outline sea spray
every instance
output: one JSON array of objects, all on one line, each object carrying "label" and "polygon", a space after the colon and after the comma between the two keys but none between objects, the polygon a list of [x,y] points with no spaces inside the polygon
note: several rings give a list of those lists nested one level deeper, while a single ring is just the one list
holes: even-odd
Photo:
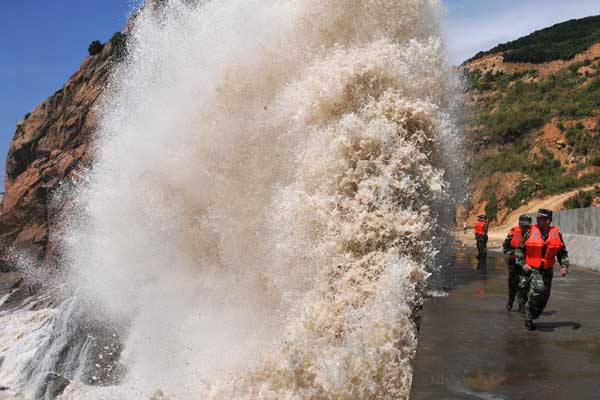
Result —
[{"label": "sea spray", "polygon": [[[438,28],[441,7],[436,0],[292,0],[269,1],[235,0],[195,2],[171,0],[140,9],[129,31],[128,55],[116,68],[103,96],[93,166],[81,176],[64,238],[64,267],[70,271],[70,285],[90,314],[108,321],[124,339],[120,362],[126,369],[120,384],[94,388],[87,382],[72,382],[62,399],[118,399],[149,398],[158,388],[172,399],[396,399],[409,397],[412,374],[410,363],[416,348],[415,312],[421,303],[421,291],[433,266],[440,204],[448,194],[449,155],[456,154],[457,139],[448,114],[454,97]],[[102,352],[95,355],[98,368],[105,368]]]}]

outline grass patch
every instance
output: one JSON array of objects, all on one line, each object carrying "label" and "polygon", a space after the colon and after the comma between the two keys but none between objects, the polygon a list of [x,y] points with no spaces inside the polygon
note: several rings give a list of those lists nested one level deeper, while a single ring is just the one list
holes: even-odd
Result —
[{"label": "grass patch", "polygon": [[485,209],[487,215],[490,221],[496,220],[498,212],[498,202],[495,194],[492,193],[488,202]]},{"label": "grass patch", "polygon": [[509,209],[514,210],[534,196],[540,196],[551,195],[600,182],[600,173],[591,173],[579,178],[565,174],[565,169],[557,159],[548,151],[543,148],[542,157],[532,160],[512,152],[508,152],[481,159],[474,167],[475,173],[481,176],[488,176],[495,172],[521,172],[529,177],[518,183],[515,195],[502,200]]},{"label": "grass patch", "polygon": [[570,209],[585,208],[592,206],[593,195],[593,191],[583,191],[579,190],[577,194],[566,201],[563,204],[566,209]]},{"label": "grass patch", "polygon": [[[547,124],[554,118],[563,119],[578,119],[595,116],[600,106],[600,76],[595,76],[590,83],[586,83],[589,78],[580,75],[575,71],[565,69],[537,82],[524,82],[518,79],[512,84],[501,90],[495,98],[485,101],[479,109],[480,113],[472,116],[473,125],[483,127],[478,130],[478,135],[491,142],[498,143],[510,143]],[[473,86],[478,88],[487,87],[494,88],[499,87],[501,81],[488,81],[481,77],[480,83]],[[582,131],[584,126],[572,128],[570,134],[575,142],[577,134],[574,130]],[[559,125],[563,131],[565,126]]]}]

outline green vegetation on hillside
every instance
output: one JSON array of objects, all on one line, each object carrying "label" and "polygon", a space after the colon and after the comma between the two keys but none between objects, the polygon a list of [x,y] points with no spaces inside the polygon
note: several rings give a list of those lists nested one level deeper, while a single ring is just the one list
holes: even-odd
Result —
[{"label": "green vegetation on hillside", "polygon": [[590,191],[583,191],[579,190],[577,194],[569,199],[564,203],[564,207],[568,209],[585,208],[590,207],[592,204],[594,194],[600,194],[600,190]]},{"label": "green vegetation on hillside", "polygon": [[[114,33],[109,42],[111,45],[111,55],[115,61],[120,62],[125,58],[127,50],[126,48],[127,44],[127,39],[128,35],[119,31]],[[88,48],[89,55],[92,56],[99,54],[103,51],[105,45],[98,40],[93,40],[90,44]]]},{"label": "green vegetation on hillside", "polygon": [[127,49],[126,48],[127,34],[120,32],[115,32],[115,33],[110,40],[112,47],[113,56],[116,61],[121,61],[125,58]]},{"label": "green vegetation on hillside", "polygon": [[561,164],[559,160],[555,159],[551,153],[544,149],[543,156],[532,159],[528,158],[526,153],[519,153],[517,148],[513,148],[494,156],[483,157],[475,162],[474,169],[477,174],[481,176],[488,176],[495,172],[520,172],[530,177],[518,185],[518,198],[511,199],[511,203],[520,203],[520,201],[537,191],[542,195],[549,195],[559,193],[580,186],[593,183],[600,180],[600,173],[592,173],[578,178],[565,174],[566,170]]},{"label": "green vegetation on hillside", "polygon": [[595,43],[600,42],[600,16],[594,16],[560,23],[548,28],[540,30],[519,39],[499,45],[488,51],[479,53],[469,61],[475,60],[489,54],[504,52],[504,60],[510,62],[542,63],[557,60],[571,60],[575,55],[588,49]]},{"label": "green vegetation on hillside", "polygon": [[511,196],[496,200],[494,194],[490,194],[487,200],[495,203],[493,207],[497,210],[499,200],[506,207],[512,210],[517,208],[522,204],[535,196],[542,196],[551,195],[574,189],[578,187],[589,185],[600,181],[600,172],[594,172],[578,177],[566,173],[566,169],[561,164],[550,152],[544,149],[542,157],[529,159],[526,152],[518,153],[519,145],[494,156],[483,157],[475,162],[474,169],[475,173],[480,176],[488,176],[495,172],[520,172],[526,175],[525,179],[515,183],[517,191]]},{"label": "green vegetation on hillside", "polygon": [[[481,102],[478,108],[479,113],[475,118],[474,124],[480,126],[479,133],[486,141],[498,143],[511,143],[530,132],[543,126],[554,118],[565,119],[577,119],[585,117],[593,117],[600,107],[600,60],[596,60],[593,66],[599,68],[592,74],[581,74],[577,71],[585,63],[579,63],[542,79],[538,78],[536,73],[520,73],[509,75],[500,72],[493,74],[489,72],[485,74],[478,70],[466,73],[472,89],[479,91],[498,91],[495,95]],[[575,140],[579,137],[571,128],[567,134]]]},{"label": "green vegetation on hillside", "polygon": [[[477,202],[486,201],[486,212],[492,219],[506,209],[514,210],[531,199],[564,192],[600,183],[600,134],[600,57],[589,57],[584,60],[568,62],[565,67],[557,71],[551,65],[506,66],[487,63],[467,64],[464,69],[466,82],[471,95],[472,107],[467,122],[469,141],[474,157],[469,165],[474,184],[489,182]],[[600,41],[600,15],[556,25],[515,41],[498,46],[488,52],[478,54],[475,58],[503,51],[506,61],[537,63],[561,59],[570,60]],[[567,207],[582,207],[592,203],[593,198],[600,196],[600,192],[591,194],[582,192],[568,201]],[[489,178],[497,173],[518,173],[519,178],[512,184]]]},{"label": "green vegetation on hillside", "polygon": [[104,45],[99,41],[97,40],[93,40],[88,47],[88,52],[90,56],[93,56],[98,54],[101,52],[102,52]]},{"label": "green vegetation on hillside", "polygon": [[494,193],[492,193],[485,208],[486,214],[490,221],[494,221],[497,217],[498,209],[498,202],[496,197]]}]

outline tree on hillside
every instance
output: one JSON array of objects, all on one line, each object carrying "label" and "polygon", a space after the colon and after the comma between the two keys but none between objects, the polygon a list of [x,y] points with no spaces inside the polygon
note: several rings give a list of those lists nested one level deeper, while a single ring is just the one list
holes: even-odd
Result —
[{"label": "tree on hillside", "polygon": [[89,55],[92,56],[99,54],[101,52],[102,52],[104,46],[100,41],[96,40],[91,42],[88,48]]}]

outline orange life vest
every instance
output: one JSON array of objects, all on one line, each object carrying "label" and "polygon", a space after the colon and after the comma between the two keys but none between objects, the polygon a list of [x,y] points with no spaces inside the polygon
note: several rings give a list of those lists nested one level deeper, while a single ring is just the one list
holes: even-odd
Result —
[{"label": "orange life vest", "polygon": [[[540,230],[536,225],[532,225],[530,235],[528,239],[525,243],[526,249],[526,263],[532,267],[539,268],[543,265],[544,270],[554,267],[556,256],[563,246],[560,236],[559,231],[557,227],[551,227],[548,234],[548,239],[544,241]],[[544,246],[546,249],[544,256],[542,256]]]},{"label": "orange life vest", "polygon": [[[521,243],[523,236],[522,232],[519,226],[518,226],[511,228],[512,238],[510,244],[511,249],[515,250],[520,243]],[[511,258],[515,258],[514,254],[513,256],[512,254]]]},{"label": "orange life vest", "polygon": [[522,232],[519,226],[517,226],[511,229],[513,235],[512,239],[510,243],[511,248],[514,249],[519,245],[522,240],[523,237]]},{"label": "orange life vest", "polygon": [[475,234],[478,235],[483,235],[485,234],[484,227],[486,223],[485,221],[478,221],[475,226]]}]

